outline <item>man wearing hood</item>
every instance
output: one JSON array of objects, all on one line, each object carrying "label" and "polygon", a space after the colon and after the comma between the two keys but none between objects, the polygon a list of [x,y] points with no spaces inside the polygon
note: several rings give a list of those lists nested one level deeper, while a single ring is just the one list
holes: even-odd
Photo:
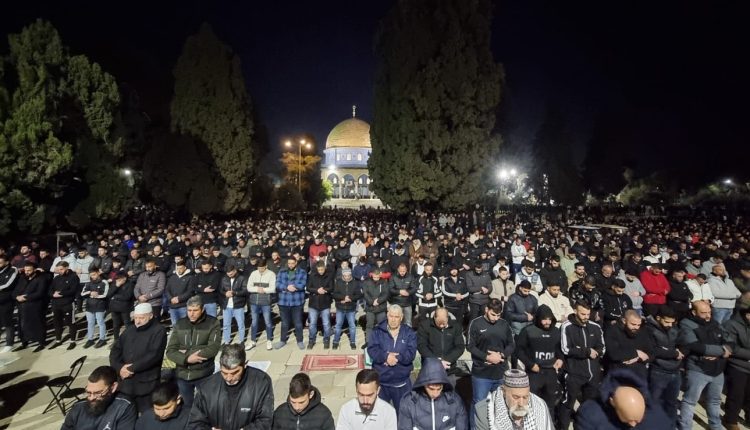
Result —
[{"label": "man wearing hood", "polygon": [[292,377],[289,386],[289,394],[287,401],[278,406],[273,415],[273,430],[313,429],[318,430],[334,430],[334,422],[331,412],[328,407],[321,402],[321,395],[318,389],[312,386],[309,376],[304,373],[298,373]]},{"label": "man wearing hood", "polygon": [[614,369],[606,376],[601,386],[599,399],[592,399],[583,403],[578,410],[575,426],[575,430],[622,430],[634,428],[643,429],[672,429],[674,426],[661,408],[658,402],[651,401],[646,381],[642,379],[628,369]]},{"label": "man wearing hood", "polygon": [[731,318],[723,324],[729,342],[734,344],[733,352],[728,361],[726,376],[727,396],[724,420],[724,425],[730,430],[739,430],[738,417],[741,409],[745,410],[745,420],[749,418],[747,414],[750,409],[750,303],[740,301],[737,309]]},{"label": "man wearing hood", "polygon": [[563,365],[563,356],[560,347],[560,330],[556,325],[556,318],[552,310],[547,305],[540,305],[535,314],[534,324],[524,328],[516,339],[517,344],[516,351],[519,362],[523,363],[524,367],[529,375],[531,392],[542,398],[549,407],[551,414],[558,400],[561,389],[558,377],[559,372]]},{"label": "man wearing hood", "polygon": [[422,367],[410,392],[402,399],[398,413],[398,430],[422,429],[443,430],[468,430],[468,419],[462,398],[454,391],[454,387],[450,381],[441,360],[434,358],[425,358]]}]

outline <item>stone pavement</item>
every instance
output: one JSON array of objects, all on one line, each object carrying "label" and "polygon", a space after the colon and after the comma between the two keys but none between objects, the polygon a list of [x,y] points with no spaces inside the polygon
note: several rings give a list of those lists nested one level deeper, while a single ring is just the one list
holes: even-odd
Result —
[{"label": "stone pavement", "polygon": [[[59,429],[64,418],[56,406],[45,414],[41,413],[52,398],[45,384],[47,380],[67,373],[72,362],[84,354],[88,356],[74,387],[84,387],[89,373],[98,366],[108,364],[109,347],[84,349],[80,341],[74,350],[67,351],[64,346],[34,354],[31,347],[23,351],[0,354],[0,400],[4,403],[0,408],[0,429],[36,430]],[[299,372],[305,355],[310,354],[345,354],[362,353],[361,347],[364,337],[360,327],[357,334],[358,343],[356,352],[350,349],[346,333],[342,337],[341,347],[338,351],[324,350],[320,338],[313,350],[299,350],[295,343],[291,342],[282,349],[267,351],[265,347],[266,339],[264,334],[259,338],[258,347],[248,351],[248,361],[271,361],[268,372],[274,382],[274,393],[276,406],[285,401],[291,376]],[[312,371],[310,375],[312,382],[322,393],[323,402],[331,409],[335,420],[342,404],[356,396],[354,380],[357,371]],[[703,409],[696,410],[696,421],[707,422]],[[279,339],[278,335],[280,324],[276,324],[275,339]],[[708,428],[696,423],[695,429]],[[464,397],[471,396],[470,388]],[[467,352],[462,359],[470,359]],[[308,333],[305,329],[305,341]]]}]

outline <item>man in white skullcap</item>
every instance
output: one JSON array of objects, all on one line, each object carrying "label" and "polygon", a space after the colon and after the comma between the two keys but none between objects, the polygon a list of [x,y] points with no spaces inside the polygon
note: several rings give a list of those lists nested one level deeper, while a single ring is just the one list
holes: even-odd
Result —
[{"label": "man in white skullcap", "polygon": [[496,390],[490,393],[486,399],[477,403],[475,407],[475,430],[554,430],[553,422],[546,404],[543,399],[530,392],[530,387],[528,375],[524,371],[515,369],[505,371],[503,384]]},{"label": "man in white skullcap", "polygon": [[159,383],[161,366],[167,341],[167,336],[164,328],[158,321],[153,318],[152,306],[148,303],[140,303],[135,308],[133,316],[134,324],[129,326],[113,346],[110,355],[110,364],[118,373],[118,390],[124,395],[128,397],[136,404],[138,411],[142,413],[151,407],[151,393]]}]

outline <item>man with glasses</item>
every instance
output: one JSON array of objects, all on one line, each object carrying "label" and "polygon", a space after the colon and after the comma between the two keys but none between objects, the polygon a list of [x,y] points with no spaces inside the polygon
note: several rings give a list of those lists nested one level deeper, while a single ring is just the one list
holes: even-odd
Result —
[{"label": "man with glasses", "polygon": [[116,370],[111,367],[107,366],[100,366],[90,374],[85,390],[86,399],[76,403],[67,414],[60,430],[88,430],[108,428],[114,430],[131,430],[135,428],[135,422],[137,418],[137,414],[134,404],[117,394],[118,387]]}]

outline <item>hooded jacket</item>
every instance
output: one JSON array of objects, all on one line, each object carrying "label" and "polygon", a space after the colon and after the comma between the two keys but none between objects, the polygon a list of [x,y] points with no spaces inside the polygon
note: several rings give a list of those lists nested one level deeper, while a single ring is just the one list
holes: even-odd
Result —
[{"label": "hooded jacket", "polygon": [[733,347],[732,354],[729,358],[728,365],[745,373],[750,373],[750,325],[744,315],[750,310],[746,309],[736,311],[729,321],[724,322],[723,326],[726,333],[727,341],[734,345]]},{"label": "hooded jacket", "polygon": [[661,305],[666,304],[667,298],[670,288],[667,278],[661,273],[655,275],[649,270],[641,272],[640,276],[640,280],[646,292],[643,303],[646,304],[654,304]]},{"label": "hooded jacket", "polygon": [[622,430],[631,429],[630,426],[620,421],[615,410],[610,404],[609,399],[613,396],[616,389],[622,386],[628,386],[636,388],[644,397],[646,409],[643,419],[636,427],[632,428],[636,430],[667,429],[674,428],[674,423],[669,419],[658,401],[652,401],[646,381],[640,378],[629,369],[615,369],[607,374],[600,388],[600,398],[588,400],[581,405],[576,414],[576,420],[574,428],[578,430]]},{"label": "hooded jacket", "polygon": [[677,360],[678,350],[676,344],[679,332],[678,328],[673,326],[669,330],[665,330],[653,316],[647,316],[645,327],[652,339],[654,359],[649,366],[653,370],[658,370],[662,372],[673,373],[679,371],[684,360]]},{"label": "hooded jacket", "polygon": [[[318,310],[330,309],[333,299],[332,300],[333,282],[333,272],[328,270],[325,271],[323,275],[318,274],[317,268],[314,268],[308,276],[307,281],[306,290],[309,297],[308,307]],[[323,288],[325,292],[323,294],[319,294],[318,289]]]},{"label": "hooded jacket", "polygon": [[527,313],[534,315],[538,306],[538,302],[536,297],[530,293],[524,297],[520,292],[520,286],[516,286],[516,292],[510,296],[504,310],[504,318],[509,322],[514,334],[518,334],[525,327],[531,324],[526,314]]},{"label": "hooded jacket", "polygon": [[[433,358],[428,358],[423,361],[422,367],[411,390],[401,401],[398,413],[398,430],[468,430],[468,417],[461,397],[454,391],[454,387],[450,382],[440,360]],[[424,392],[427,384],[443,384],[443,389],[439,397],[433,400]]]},{"label": "hooded jacket", "polygon": [[[522,330],[516,340],[516,353],[519,361],[523,363],[528,372],[536,363],[541,368],[552,368],[556,360],[563,358],[562,352],[560,346],[561,335],[560,330],[556,325],[557,321],[555,316],[551,309],[546,305],[542,305],[537,308],[534,320],[534,324],[526,327]],[[541,323],[542,319],[551,319],[551,325],[549,329],[544,329]]]},{"label": "hooded jacket", "polygon": [[313,395],[307,407],[300,412],[296,412],[287,401],[278,406],[273,414],[273,430],[334,430],[334,422],[331,411],[326,405],[321,402],[321,394],[317,388],[312,387],[311,392]]}]

